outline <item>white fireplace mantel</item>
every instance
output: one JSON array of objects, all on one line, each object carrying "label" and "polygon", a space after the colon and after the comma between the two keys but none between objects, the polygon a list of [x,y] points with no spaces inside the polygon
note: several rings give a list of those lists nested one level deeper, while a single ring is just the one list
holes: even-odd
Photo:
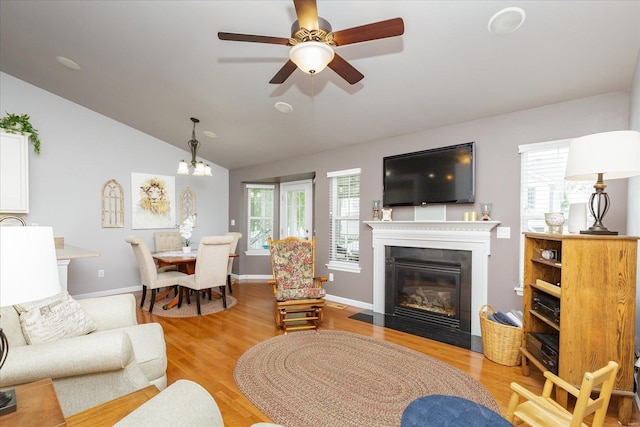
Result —
[{"label": "white fireplace mantel", "polygon": [[490,254],[491,231],[499,225],[500,221],[365,221],[373,230],[373,311],[377,313],[385,313],[385,246],[428,248],[472,251],[472,270],[471,333],[476,336],[480,336],[479,312],[482,306],[487,303],[488,273],[488,258]]}]

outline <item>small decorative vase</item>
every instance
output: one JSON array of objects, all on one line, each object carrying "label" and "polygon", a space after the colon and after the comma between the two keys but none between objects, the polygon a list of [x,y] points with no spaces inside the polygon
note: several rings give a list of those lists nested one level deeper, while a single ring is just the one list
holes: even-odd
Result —
[{"label": "small decorative vase", "polygon": [[191,247],[189,246],[185,246],[182,248],[182,252],[186,254],[192,253],[191,252]]},{"label": "small decorative vase", "polygon": [[375,221],[379,221],[380,219],[380,212],[381,204],[380,200],[374,200],[372,204],[373,204],[373,220]]},{"label": "small decorative vase", "polygon": [[492,208],[492,203],[488,202],[489,203],[482,203],[480,204],[482,217],[481,218],[482,221],[487,221],[491,220],[490,216],[490,212]]},{"label": "small decorative vase", "polygon": [[554,234],[563,234],[563,225],[565,221],[564,216],[562,212],[554,212],[552,213],[545,213],[545,221],[549,229],[549,233]]}]

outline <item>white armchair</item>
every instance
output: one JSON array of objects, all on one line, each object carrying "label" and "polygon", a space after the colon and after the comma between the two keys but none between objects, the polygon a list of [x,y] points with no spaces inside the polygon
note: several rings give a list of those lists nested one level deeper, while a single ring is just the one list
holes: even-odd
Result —
[{"label": "white armchair", "polygon": [[166,349],[162,327],[158,323],[137,324],[135,299],[132,293],[77,301],[97,324],[97,330],[87,335],[28,345],[22,332],[18,314],[12,306],[0,308],[0,324],[10,345],[7,359],[0,372],[0,387],[8,387],[51,377],[65,417],[153,384],[163,391],[167,383],[166,370],[167,366]]}]

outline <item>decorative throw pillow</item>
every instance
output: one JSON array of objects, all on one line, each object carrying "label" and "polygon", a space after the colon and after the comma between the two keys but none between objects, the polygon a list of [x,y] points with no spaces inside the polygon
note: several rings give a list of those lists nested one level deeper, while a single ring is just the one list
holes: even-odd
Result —
[{"label": "decorative throw pillow", "polygon": [[37,344],[64,338],[68,338],[87,334],[97,329],[97,324],[85,311],[79,303],[64,290],[56,295],[48,298],[13,306],[19,314],[21,327],[27,344]]}]

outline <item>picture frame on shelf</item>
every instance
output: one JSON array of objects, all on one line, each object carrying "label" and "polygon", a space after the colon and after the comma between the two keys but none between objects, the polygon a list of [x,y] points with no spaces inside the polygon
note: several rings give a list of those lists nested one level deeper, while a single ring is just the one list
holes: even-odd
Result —
[{"label": "picture frame on shelf", "polygon": [[392,208],[384,208],[382,209],[381,210],[382,216],[381,220],[384,221],[392,221]]}]

